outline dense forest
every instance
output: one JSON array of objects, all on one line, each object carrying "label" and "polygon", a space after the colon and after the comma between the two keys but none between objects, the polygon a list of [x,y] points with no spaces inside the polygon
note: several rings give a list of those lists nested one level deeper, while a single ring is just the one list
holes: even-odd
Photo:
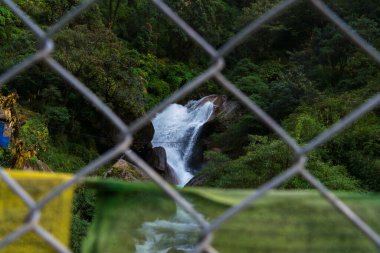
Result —
[{"label": "dense forest", "polygon": [[[308,3],[301,1],[239,46],[226,57],[226,67],[223,72],[230,80],[278,122],[301,144],[309,141],[380,90],[380,71],[374,62],[352,44]],[[127,123],[132,122],[211,65],[209,57],[182,31],[147,0],[105,0],[93,6],[54,36],[55,46],[54,57],[92,90]],[[40,62],[1,87],[1,106],[11,114],[14,130],[11,148],[0,148],[0,163],[6,167],[22,168],[43,160],[53,171],[73,173],[113,145],[118,139],[118,134],[108,121],[89,104],[60,77]],[[203,186],[251,188],[257,187],[290,166],[292,162],[291,150],[251,113],[241,105],[227,116],[212,121],[205,146],[205,166],[197,176]],[[375,109],[342,133],[310,154],[307,168],[331,189],[355,191],[380,191],[380,109]],[[279,2],[278,0],[167,0],[168,4],[215,47],[220,47],[240,29]],[[0,4],[0,74],[37,50],[39,46],[35,37],[8,8]],[[358,32],[376,48],[380,50],[380,0],[334,0],[327,3]],[[47,28],[79,2],[78,0],[18,0],[18,4],[43,28]],[[215,81],[209,80],[180,103],[212,94],[224,94],[231,101],[237,101]],[[308,184],[299,177],[285,184],[285,188],[309,188]],[[136,135],[133,147],[139,152],[147,142],[143,132]]]}]

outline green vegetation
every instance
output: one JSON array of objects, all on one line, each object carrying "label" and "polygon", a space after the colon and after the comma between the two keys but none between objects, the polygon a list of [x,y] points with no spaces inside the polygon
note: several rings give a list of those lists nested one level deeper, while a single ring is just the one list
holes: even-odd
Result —
[{"label": "green vegetation", "polygon": [[[378,67],[352,44],[307,3],[301,2],[249,38],[226,58],[227,65],[224,74],[286,129],[301,145],[306,143],[340,119],[379,90],[380,74]],[[129,1],[107,0],[94,5],[55,35],[55,58],[84,83],[127,123],[132,122],[209,66],[209,58],[189,37],[146,0]],[[12,114],[18,119],[15,129],[12,150],[0,149],[0,162],[12,167],[32,166],[40,159],[54,171],[74,172],[112,146],[119,137],[114,127],[60,77],[40,62],[1,88],[3,98],[15,91],[18,95],[18,105],[12,106]],[[214,133],[208,139],[205,167],[198,175],[205,186],[252,188],[257,187],[290,166],[292,159],[290,149],[252,114],[241,106],[230,117],[217,119],[213,124]],[[380,191],[380,125],[379,110],[375,109],[341,134],[312,153],[309,158],[307,167],[331,189],[358,191]],[[218,0],[169,0],[168,4],[214,46],[219,47],[245,25],[276,4],[279,0],[246,1]],[[0,4],[0,73],[34,53],[38,47],[37,41],[16,16],[4,6]],[[327,3],[375,47],[380,49],[380,5],[373,1],[350,1],[338,0]],[[41,0],[18,0],[18,4],[42,27],[48,27],[80,1],[64,0],[57,2]],[[190,96],[195,98],[214,93],[231,96],[213,81],[209,81]],[[288,188],[309,188],[308,184],[297,177],[282,187]],[[149,141],[139,133],[135,137],[136,149],[140,152]]]}]

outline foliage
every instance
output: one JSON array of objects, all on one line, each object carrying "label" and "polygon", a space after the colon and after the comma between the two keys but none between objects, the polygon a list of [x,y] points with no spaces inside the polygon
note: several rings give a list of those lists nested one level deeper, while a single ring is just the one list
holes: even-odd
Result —
[{"label": "foliage", "polygon": [[0,94],[0,109],[4,115],[7,122],[8,122],[12,132],[15,132],[19,126],[19,119],[15,110],[15,108],[18,97],[17,93],[14,92],[7,95],[1,96]]},{"label": "foliage", "polygon": [[[263,27],[226,58],[227,68],[224,74],[240,89],[287,130],[296,141],[305,144],[336,122],[378,91],[380,79],[378,67],[306,3],[302,2]],[[210,65],[209,58],[184,32],[169,20],[147,0],[132,1],[106,0],[91,7],[55,36],[56,47],[54,57],[88,87],[127,123],[132,122],[189,81]],[[19,96],[20,109],[30,110],[36,113],[13,122],[16,152],[29,152],[25,160],[38,158],[48,163],[56,171],[74,172],[99,154],[110,148],[119,137],[116,129],[62,79],[43,64],[37,64],[8,84],[2,93],[4,97],[16,91]],[[214,151],[206,153],[206,166],[202,173],[208,177],[206,185],[226,187],[256,187],[286,169],[292,162],[289,149],[272,135],[271,130],[241,105],[231,116],[214,121],[215,134],[208,138],[207,146]],[[379,190],[379,112],[377,108],[365,117],[310,155],[308,168],[332,189],[361,190]],[[244,26],[280,2],[276,0],[251,1],[213,0],[168,0],[167,4],[214,46],[219,47]],[[0,72],[4,71],[34,53],[38,45],[34,37],[10,11],[0,4]],[[329,1],[329,5],[376,48],[380,48],[380,6],[373,1]],[[18,4],[43,27],[50,25],[80,1],[74,0],[46,1],[19,0]],[[208,81],[192,94],[193,98],[213,93],[226,94],[216,82]],[[134,136],[141,150],[149,149],[149,142],[142,134]],[[285,187],[308,188],[304,181],[296,179],[289,182]],[[14,119],[19,109],[6,109]],[[10,156],[4,149],[1,155]]]},{"label": "foliage", "polygon": [[95,213],[95,206],[96,196],[94,190],[90,189],[91,188],[85,186],[81,186],[76,189],[73,202],[73,216],[71,230],[71,247],[74,253],[78,253],[82,252],[81,247],[82,242],[86,236],[90,225]]},{"label": "foliage", "polygon": [[56,143],[50,143],[46,150],[40,154],[41,159],[47,163],[48,165],[56,171],[68,173],[73,173],[84,166],[90,161],[95,158],[98,154],[96,150],[94,150],[94,145],[83,146],[79,144],[71,142],[67,140],[56,141]]},{"label": "foliage", "polygon": [[[290,149],[281,141],[272,139],[265,136],[250,136],[250,143],[246,149],[246,153],[238,158],[233,160],[218,152],[211,152],[207,153],[207,157],[210,161],[200,173],[201,177],[204,177],[207,185],[215,187],[230,188],[257,188],[285,170],[292,164]],[[320,156],[314,154],[310,157],[306,168],[312,173],[328,187],[334,189],[353,191],[358,191],[360,188],[358,181],[352,178],[348,173],[344,166],[335,166],[322,161]],[[284,188],[299,188],[303,189],[310,188],[309,184],[301,178],[296,178],[285,184]]]},{"label": "foliage", "polygon": [[[372,113],[371,112],[368,116],[362,119],[327,144],[324,156],[328,156],[334,163],[346,166],[351,175],[361,180],[366,189],[378,191],[380,190],[380,169],[379,165],[380,149],[380,122],[379,117]],[[339,152],[343,150],[346,152]]]},{"label": "foliage", "polygon": [[13,157],[11,151],[10,152],[9,148],[0,147],[0,166],[4,167],[8,167],[12,166],[11,162]]},{"label": "foliage", "polygon": [[46,150],[48,142],[49,134],[48,130],[45,123],[41,117],[34,117],[25,122],[20,129],[19,134],[19,138],[21,138],[24,142],[25,148],[33,150],[37,152],[44,151]]},{"label": "foliage", "polygon": [[26,121],[24,125],[22,125],[19,131],[19,135],[12,149],[12,152],[16,159],[15,166],[17,168],[23,168],[26,162],[27,162],[41,152],[46,150],[49,139],[49,133],[46,125],[41,117],[35,117]]}]

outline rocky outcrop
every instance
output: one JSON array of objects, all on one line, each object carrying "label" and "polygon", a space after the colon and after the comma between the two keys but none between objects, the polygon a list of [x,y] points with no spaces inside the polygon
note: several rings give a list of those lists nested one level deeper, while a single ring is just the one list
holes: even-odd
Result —
[{"label": "rocky outcrop", "polygon": [[199,103],[201,105],[207,102],[212,102],[214,105],[214,111],[212,115],[209,120],[210,121],[214,119],[216,117],[223,116],[227,115],[236,109],[237,105],[235,102],[229,101],[228,101],[226,96],[224,95],[217,95],[213,94],[205,97],[200,100]]},{"label": "rocky outcrop", "polygon": [[103,177],[108,178],[114,178],[121,179],[127,181],[142,181],[149,180],[149,177],[139,168],[135,166],[123,159],[119,159],[108,171],[104,173]]},{"label": "rocky outcrop", "polygon": [[156,170],[164,172],[167,171],[169,165],[167,163],[167,158],[165,149],[162,147],[156,147],[152,149],[152,153],[150,161],[150,165],[156,169]]}]

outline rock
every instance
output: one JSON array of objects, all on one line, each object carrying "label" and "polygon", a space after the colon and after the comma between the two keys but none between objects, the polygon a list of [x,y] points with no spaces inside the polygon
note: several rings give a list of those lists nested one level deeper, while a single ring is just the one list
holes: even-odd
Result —
[{"label": "rock", "polygon": [[127,181],[142,181],[149,180],[149,177],[139,168],[129,163],[123,159],[119,159],[108,171],[104,173],[103,177],[108,178],[116,178],[121,179]]},{"label": "rock", "polygon": [[218,95],[212,94],[214,95],[210,95],[203,98],[199,101],[199,105],[202,105],[207,102],[212,102],[214,105],[214,110],[212,115],[209,120],[210,121],[219,115],[224,109],[227,99],[227,97],[222,95]]},{"label": "rock", "polygon": [[167,181],[171,183],[176,184],[178,183],[178,179],[175,175],[173,168],[167,163],[167,158],[165,149],[162,147],[156,147],[151,150],[150,154],[146,159],[147,163],[163,176]]},{"label": "rock", "polygon": [[204,186],[206,183],[206,177],[202,175],[196,175],[184,186]]},{"label": "rock", "polygon": [[173,168],[169,165],[168,164],[165,172],[163,176],[166,181],[173,184],[178,185],[179,183],[179,181],[174,172]]},{"label": "rock", "polygon": [[168,166],[167,162],[167,158],[165,149],[162,147],[156,147],[152,149],[152,157],[150,165],[156,169],[160,171],[166,171]]},{"label": "rock", "polygon": [[203,98],[199,101],[199,104],[202,105],[207,102],[212,102],[214,105],[214,110],[213,114],[210,118],[209,121],[213,120],[215,117],[219,117],[221,116],[223,117],[227,115],[236,109],[238,104],[236,102],[228,101],[227,102],[227,97],[223,95],[219,95],[213,94],[214,95],[210,95]]}]

